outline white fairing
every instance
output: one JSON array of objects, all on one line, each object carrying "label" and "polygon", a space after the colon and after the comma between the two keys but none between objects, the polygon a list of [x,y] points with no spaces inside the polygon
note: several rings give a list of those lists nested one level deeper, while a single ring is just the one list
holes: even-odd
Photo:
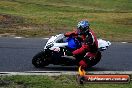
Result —
[{"label": "white fairing", "polygon": [[102,39],[98,39],[98,48],[102,51],[107,49],[111,44],[109,41],[106,41]]},{"label": "white fairing", "polygon": [[65,37],[64,34],[59,34],[55,36],[53,36],[51,37],[46,44],[44,48],[45,49],[47,49],[48,44],[49,45],[54,45],[50,48],[48,49],[53,50],[55,48],[63,47],[68,45],[68,43],[56,43],[56,41],[61,39]]},{"label": "white fairing", "polygon": [[[44,48],[45,49],[47,49],[47,46],[50,46],[49,50],[50,48],[50,50],[59,51],[60,49],[60,47],[64,47],[68,45],[67,41],[66,43],[57,43],[57,40],[59,40],[65,37],[64,34],[59,34],[55,36],[53,36],[51,37],[46,44]],[[111,44],[109,41],[101,40],[103,39],[98,39],[98,47],[100,51],[106,50]]]}]

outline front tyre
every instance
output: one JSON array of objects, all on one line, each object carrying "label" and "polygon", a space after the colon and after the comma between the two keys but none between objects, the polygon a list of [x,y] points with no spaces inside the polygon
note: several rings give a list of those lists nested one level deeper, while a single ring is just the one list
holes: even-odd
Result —
[{"label": "front tyre", "polygon": [[47,57],[45,51],[42,51],[40,52],[34,56],[32,60],[32,64],[36,67],[39,68],[49,65],[49,62]]}]

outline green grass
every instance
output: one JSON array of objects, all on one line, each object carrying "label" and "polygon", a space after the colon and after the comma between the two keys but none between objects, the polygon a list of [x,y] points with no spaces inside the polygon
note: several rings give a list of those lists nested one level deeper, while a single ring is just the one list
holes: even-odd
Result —
[{"label": "green grass", "polygon": [[62,33],[67,31],[71,31],[74,28],[76,28],[77,22],[83,19],[85,19],[89,20],[91,24],[91,28],[95,31],[97,36],[101,38],[107,39],[113,41],[132,41],[131,36],[132,38],[132,1],[130,0],[1,0],[0,3],[0,34],[8,33],[10,34],[29,37],[42,37],[47,36],[54,35],[58,33]]},{"label": "green grass", "polygon": [[65,75],[57,76],[35,76],[31,75],[33,76],[1,76],[0,79],[0,88],[131,88],[132,86],[132,82],[131,82],[127,84],[113,84],[115,83],[111,84],[89,84],[87,83],[86,85],[86,83],[83,85],[78,84],[76,80],[76,76]]}]

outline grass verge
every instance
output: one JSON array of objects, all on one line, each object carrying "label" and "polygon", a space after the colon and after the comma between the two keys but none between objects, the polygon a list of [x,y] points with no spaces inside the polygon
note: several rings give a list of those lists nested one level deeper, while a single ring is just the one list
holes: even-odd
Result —
[{"label": "grass verge", "polygon": [[34,75],[30,76],[19,76],[15,75],[17,76],[0,76],[0,88],[131,88],[132,86],[132,82],[131,82],[127,84],[89,84],[79,85],[76,80],[76,76],[67,75],[55,76],[32,76]]},{"label": "grass verge", "polygon": [[31,37],[42,37],[54,35],[58,33],[63,33],[67,31],[71,31],[74,28],[76,28],[77,22],[83,19],[85,19],[89,20],[91,24],[91,28],[95,31],[98,37],[101,38],[107,39],[113,41],[128,41],[132,42],[132,38],[131,40],[132,34],[132,1],[130,0],[125,0],[127,1],[121,0],[92,0],[82,0],[84,1],[78,0],[29,0],[4,0],[0,1],[0,34],[7,34],[20,36]]}]

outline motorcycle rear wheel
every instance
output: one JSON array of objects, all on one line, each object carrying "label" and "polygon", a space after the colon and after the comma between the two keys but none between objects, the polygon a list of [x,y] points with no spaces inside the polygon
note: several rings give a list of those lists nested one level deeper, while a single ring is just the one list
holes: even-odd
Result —
[{"label": "motorcycle rear wheel", "polygon": [[39,68],[49,65],[48,58],[47,60],[46,53],[43,51],[40,52],[34,56],[32,60],[32,64],[37,68]]},{"label": "motorcycle rear wheel", "polygon": [[101,55],[102,57],[101,52],[98,51],[96,56],[94,60],[91,61],[90,66],[90,67],[95,66],[98,62],[99,64],[100,59],[101,61]]}]

